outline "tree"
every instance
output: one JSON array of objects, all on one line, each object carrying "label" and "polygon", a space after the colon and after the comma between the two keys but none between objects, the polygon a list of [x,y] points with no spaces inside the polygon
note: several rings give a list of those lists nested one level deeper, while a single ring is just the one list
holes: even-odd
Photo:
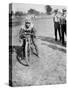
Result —
[{"label": "tree", "polygon": [[15,14],[15,16],[22,16],[23,14],[24,13],[20,11],[16,11]]},{"label": "tree", "polygon": [[49,16],[50,15],[52,10],[52,7],[49,5],[47,5],[45,6],[46,12]]},{"label": "tree", "polygon": [[33,9],[29,9],[28,12],[28,14],[33,14],[38,15],[39,13],[40,12]]}]

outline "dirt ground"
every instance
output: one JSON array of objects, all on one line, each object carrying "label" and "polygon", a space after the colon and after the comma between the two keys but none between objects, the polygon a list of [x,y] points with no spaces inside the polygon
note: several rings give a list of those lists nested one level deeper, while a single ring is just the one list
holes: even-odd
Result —
[{"label": "dirt ground", "polygon": [[[54,40],[54,30],[53,19],[51,18],[48,19],[44,18],[45,19],[41,18],[43,19],[34,19],[33,22],[37,31],[37,37],[38,35],[40,39],[37,39],[36,42],[38,49],[39,53],[39,57],[38,57],[33,54],[32,55],[30,61],[30,65],[27,67],[22,65],[17,61],[16,57],[16,53],[14,52],[13,51],[12,58],[12,78],[13,86],[24,86],[39,85],[45,85],[58,84],[62,84],[66,83],[66,47],[63,47],[61,43],[62,42],[57,41],[56,43]],[[15,27],[15,24],[12,28],[12,45],[15,46],[21,45],[21,43],[19,41],[19,32],[21,25],[20,23],[20,25],[16,25]]]}]

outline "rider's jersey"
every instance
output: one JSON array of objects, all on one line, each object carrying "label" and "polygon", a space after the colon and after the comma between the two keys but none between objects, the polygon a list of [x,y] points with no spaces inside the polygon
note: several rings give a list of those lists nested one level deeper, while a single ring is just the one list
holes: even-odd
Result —
[{"label": "rider's jersey", "polygon": [[36,33],[36,31],[34,27],[32,26],[31,26],[27,29],[26,27],[22,27],[19,33],[19,35],[20,39],[21,39],[25,38],[25,34],[29,34],[30,33],[34,35],[31,35],[31,38],[34,38]]}]

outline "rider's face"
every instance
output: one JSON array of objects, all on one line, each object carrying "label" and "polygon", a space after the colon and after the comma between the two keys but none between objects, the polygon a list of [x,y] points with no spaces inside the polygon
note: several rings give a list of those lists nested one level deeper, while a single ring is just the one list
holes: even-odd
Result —
[{"label": "rider's face", "polygon": [[27,22],[25,25],[27,29],[28,28],[30,27],[30,23]]}]

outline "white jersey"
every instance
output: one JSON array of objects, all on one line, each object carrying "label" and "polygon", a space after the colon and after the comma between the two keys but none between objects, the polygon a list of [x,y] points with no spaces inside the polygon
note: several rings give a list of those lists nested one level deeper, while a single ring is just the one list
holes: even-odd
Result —
[{"label": "white jersey", "polygon": [[35,34],[36,36],[36,31],[32,23],[29,28],[26,28],[25,25],[22,26],[20,31],[19,34],[20,38],[24,38],[24,33],[29,33],[30,32]]},{"label": "white jersey", "polygon": [[60,22],[60,17],[57,13],[54,17],[54,22]]}]

